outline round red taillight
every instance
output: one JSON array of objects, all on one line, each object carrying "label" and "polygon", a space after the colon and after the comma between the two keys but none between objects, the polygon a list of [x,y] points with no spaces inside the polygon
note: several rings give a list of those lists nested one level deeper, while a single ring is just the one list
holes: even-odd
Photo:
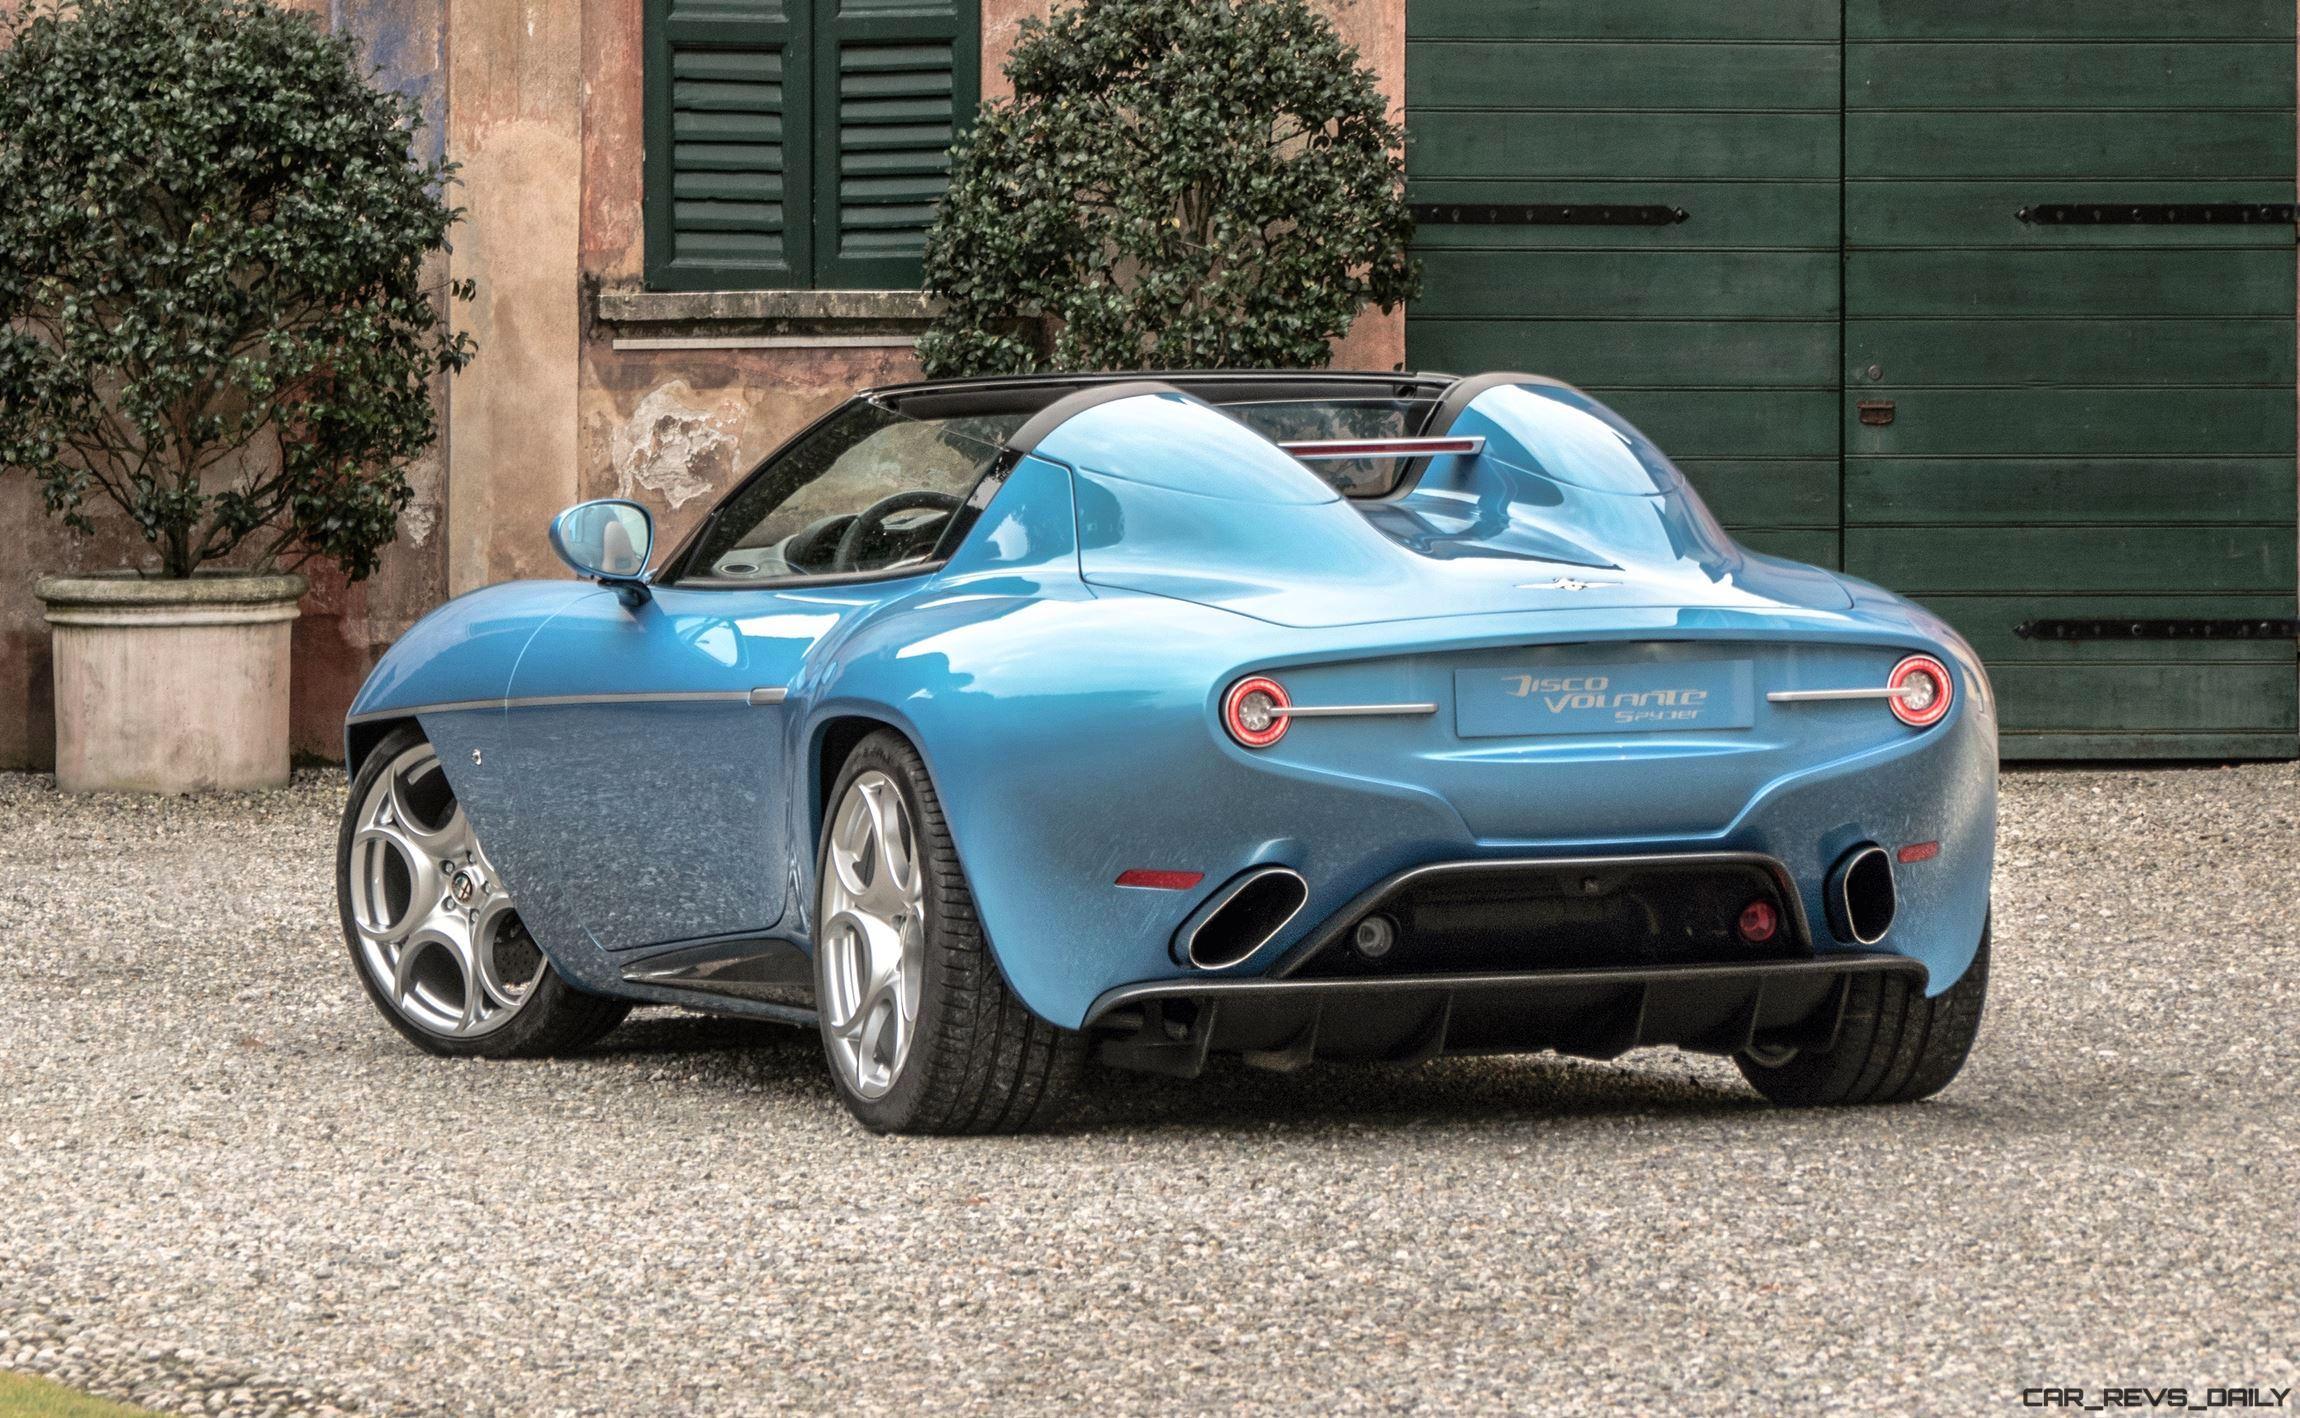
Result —
[{"label": "round red taillight", "polygon": [[1737,932],[1744,941],[1754,944],[1761,944],[1770,940],[1777,932],[1779,921],[1778,910],[1768,901],[1760,899],[1752,901],[1743,908],[1736,922]]},{"label": "round red taillight", "polygon": [[1926,655],[1913,655],[1902,660],[1892,672],[1887,685],[1897,692],[1890,701],[1892,713],[1904,723],[1914,727],[1928,727],[1944,718],[1952,705],[1954,690],[1950,671],[1938,660]]},{"label": "round red taillight", "polygon": [[1242,746],[1255,749],[1267,748],[1281,739],[1287,731],[1290,718],[1282,711],[1290,707],[1290,701],[1283,687],[1269,677],[1255,676],[1240,680],[1227,691],[1223,700],[1222,717],[1227,731]]}]

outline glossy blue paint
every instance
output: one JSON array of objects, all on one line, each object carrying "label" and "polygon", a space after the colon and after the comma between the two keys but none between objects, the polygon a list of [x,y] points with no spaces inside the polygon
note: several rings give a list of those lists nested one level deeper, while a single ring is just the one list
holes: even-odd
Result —
[{"label": "glossy blue paint", "polygon": [[[1902,910],[1883,947],[1924,961],[1935,993],[1962,975],[1981,936],[1994,848],[1996,730],[1978,660],[1936,617],[1866,584],[1742,551],[1725,536],[1657,450],[1577,391],[1531,384],[1486,390],[1453,423],[1488,440],[1481,455],[1434,458],[1417,484],[1380,504],[1352,503],[1228,416],[1184,396],[1147,394],[1089,406],[1021,456],[947,564],[878,580],[782,588],[662,586],[636,608],[593,586],[524,583],[465,596],[425,621],[378,668],[354,714],[418,713],[534,933],[560,969],[589,988],[621,992],[621,961],[674,940],[766,932],[808,946],[826,736],[841,720],[873,719],[906,733],[928,762],[999,964],[1029,1008],[1070,1027],[1110,988],[1190,973],[1167,950],[1174,927],[1239,870],[1274,862],[1302,872],[1311,898],[1286,931],[1227,975],[1258,975],[1367,886],[1405,867],[1442,859],[1728,850],[1762,852],[1786,864],[1815,923],[1827,867],[1854,844],[1940,841],[1938,857],[1901,868]],[[1611,674],[1643,690],[1748,685],[1729,720],[1460,731],[1461,685]],[[1298,704],[1436,703],[1433,715],[1297,720],[1270,750],[1239,748],[1218,721],[1221,691],[1247,672],[1277,675]],[[1879,700],[1772,704],[1769,690],[1874,687],[1912,650],[1960,665],[1959,696],[1944,722],[1908,729]],[[1191,892],[1118,889],[1117,874],[1133,867],[1204,872]]]},{"label": "glossy blue paint", "polygon": [[469,593],[434,610],[404,634],[373,670],[347,713],[353,724],[413,706],[501,699],[507,693],[513,667],[537,629],[570,604],[598,593],[594,588],[570,581],[525,581],[500,584]]},{"label": "glossy blue paint", "polygon": [[[1455,428],[1488,435],[1483,455],[1437,457],[1410,493],[1381,503],[1353,504],[1334,494],[1310,470],[1217,411],[1179,395],[1147,396],[1089,408],[1040,443],[1042,455],[1075,466],[1083,571],[1088,583],[1175,596],[1295,627],[1344,625],[1438,615],[1521,614],[1529,610],[1641,607],[1841,610],[1852,604],[1843,587],[1824,571],[1747,552],[1731,542],[1680,478],[1644,496],[1592,489],[1546,476],[1505,426],[1485,417],[1487,404],[1509,395],[1552,406],[1559,390],[1490,390],[1467,409]],[[1237,495],[1214,496],[1212,469],[1247,469]],[[1611,426],[1568,408],[1567,412],[1624,448]],[[1640,438],[1624,458],[1667,461]],[[1562,575],[1587,584],[1585,590],[1547,589]],[[1143,448],[1176,451],[1144,466]],[[1128,449],[1137,450],[1123,472],[1109,471]],[[1172,426],[1170,441],[1152,430]]]},{"label": "glossy blue paint", "polygon": [[[806,776],[790,737],[792,701],[766,702],[798,682],[810,655],[846,620],[879,604],[879,589],[697,590],[664,586],[646,604],[627,609],[609,592],[583,602],[541,630],[513,676],[513,699],[560,699],[592,693],[679,693],[696,699],[527,705],[509,711],[522,729],[517,760],[525,818],[510,829],[507,851],[578,867],[560,889],[561,899],[603,948],[617,950],[685,938],[770,930],[780,923],[797,871],[792,844],[812,837],[798,832],[789,812]],[[724,870],[695,871],[699,851]]]}]

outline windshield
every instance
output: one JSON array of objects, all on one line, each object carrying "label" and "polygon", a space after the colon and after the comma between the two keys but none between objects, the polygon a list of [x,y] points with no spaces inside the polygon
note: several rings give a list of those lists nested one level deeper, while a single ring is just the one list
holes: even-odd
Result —
[{"label": "windshield", "polygon": [[680,576],[681,584],[758,584],[800,578],[881,573],[932,561],[951,550],[945,539],[960,528],[962,502],[1028,414],[1007,412],[933,419],[907,417],[867,399],[845,408],[769,460],[716,511]]},{"label": "windshield", "polygon": [[[753,586],[797,580],[884,574],[930,565],[950,555],[980,507],[968,504],[969,493],[993,467],[1006,444],[1038,410],[1036,402],[934,418],[900,412],[870,395],[850,403],[768,458],[714,513],[676,572],[678,585]],[[1420,433],[1434,406],[1434,399],[1381,396],[1255,400],[1217,404],[1220,412],[1272,444],[1410,437]],[[1412,458],[1376,458],[1314,459],[1305,465],[1337,493],[1360,500],[1392,494]]]}]

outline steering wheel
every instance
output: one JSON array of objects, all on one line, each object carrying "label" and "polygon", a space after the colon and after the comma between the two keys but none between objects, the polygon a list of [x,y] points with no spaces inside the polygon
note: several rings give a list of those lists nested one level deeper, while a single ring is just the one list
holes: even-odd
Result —
[{"label": "steering wheel", "polygon": [[960,508],[962,501],[959,497],[938,491],[912,490],[885,497],[854,516],[838,542],[832,563],[837,570],[854,570],[863,549],[871,539],[882,534],[884,521],[898,513],[919,508],[939,508],[947,514]]},{"label": "steering wheel", "polygon": [[[812,522],[788,538],[781,547],[781,555],[787,565],[803,574],[816,570],[818,566],[837,569],[836,553],[844,533],[854,522],[850,514],[834,514]],[[824,560],[825,552],[830,553],[830,559]]]}]

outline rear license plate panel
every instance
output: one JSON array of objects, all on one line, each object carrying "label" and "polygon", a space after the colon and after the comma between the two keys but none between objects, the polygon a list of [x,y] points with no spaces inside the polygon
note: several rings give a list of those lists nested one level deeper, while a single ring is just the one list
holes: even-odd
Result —
[{"label": "rear license plate panel", "polygon": [[1535,662],[1455,671],[1456,732],[1464,738],[1741,730],[1753,726],[1755,699],[1753,665],[1749,660],[1678,660],[1662,662]]}]

